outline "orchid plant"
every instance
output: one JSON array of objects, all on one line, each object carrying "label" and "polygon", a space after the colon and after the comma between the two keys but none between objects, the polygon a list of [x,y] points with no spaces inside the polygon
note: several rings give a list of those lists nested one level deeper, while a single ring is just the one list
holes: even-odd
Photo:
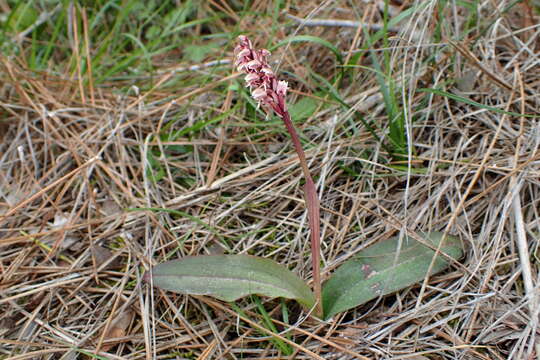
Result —
[{"label": "orchid plant", "polygon": [[145,274],[144,280],[160,288],[184,294],[207,295],[226,301],[233,301],[250,294],[295,299],[318,318],[327,319],[338,313],[360,305],[370,300],[396,291],[420,281],[426,277],[442,270],[462,255],[461,243],[457,238],[439,233],[433,233],[391,238],[367,247],[339,267],[322,286],[320,264],[320,207],[317,193],[299,137],[294,127],[286,104],[287,82],[277,78],[268,63],[270,52],[264,49],[256,50],[247,36],[241,35],[234,50],[236,70],[245,73],[245,81],[253,97],[269,116],[273,114],[281,118],[291,138],[305,178],[304,190],[310,233],[313,291],[296,275],[284,266],[270,259],[246,255],[209,255],[193,256],[161,263]]},{"label": "orchid plant", "polygon": [[308,217],[310,232],[312,263],[312,271],[316,305],[315,313],[322,316],[320,265],[320,207],[315,185],[310,173],[305,155],[298,135],[293,125],[285,100],[288,85],[286,81],[278,80],[268,64],[267,58],[271,53],[265,49],[257,50],[253,48],[251,41],[245,36],[241,35],[238,39],[239,43],[235,49],[236,60],[235,64],[238,70],[246,73],[245,80],[247,85],[250,89],[253,97],[268,113],[272,111],[281,118],[291,138],[305,177],[304,191],[308,212]]}]

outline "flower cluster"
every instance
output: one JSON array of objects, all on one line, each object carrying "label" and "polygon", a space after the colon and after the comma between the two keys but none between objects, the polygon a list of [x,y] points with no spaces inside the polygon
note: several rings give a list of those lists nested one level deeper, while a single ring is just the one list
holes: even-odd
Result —
[{"label": "flower cluster", "polygon": [[267,61],[267,58],[271,53],[265,49],[257,50],[253,48],[250,40],[246,36],[242,35],[238,37],[239,43],[234,50],[236,58],[235,64],[238,70],[246,73],[245,81],[250,89],[253,98],[267,111],[273,109],[278,116],[283,117],[286,111],[285,97],[287,90],[287,81],[278,81]]}]

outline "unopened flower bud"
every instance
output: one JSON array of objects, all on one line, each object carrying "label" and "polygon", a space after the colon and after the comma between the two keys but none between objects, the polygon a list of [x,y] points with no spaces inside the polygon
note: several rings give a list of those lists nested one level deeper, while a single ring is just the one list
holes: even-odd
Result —
[{"label": "unopened flower bud", "polygon": [[266,91],[262,88],[258,88],[252,91],[252,97],[256,100],[261,100],[267,96],[267,95]]},{"label": "unopened flower bud", "polygon": [[248,48],[242,48],[237,54],[236,56],[239,58],[246,56],[248,56],[252,53],[251,52]]},{"label": "unopened flower bud", "polygon": [[249,61],[246,65],[246,68],[250,70],[256,69],[257,68],[261,66],[263,64],[258,60],[251,60],[253,61]]},{"label": "unopened flower bud", "polygon": [[248,84],[249,83],[260,79],[260,76],[254,73],[248,73],[250,74],[246,75],[245,80]]}]

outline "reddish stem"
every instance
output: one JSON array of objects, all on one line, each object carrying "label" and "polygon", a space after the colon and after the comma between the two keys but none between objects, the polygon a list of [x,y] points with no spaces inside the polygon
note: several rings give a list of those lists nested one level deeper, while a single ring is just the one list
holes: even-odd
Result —
[{"label": "reddish stem", "polygon": [[293,144],[298,155],[299,159],[306,181],[304,188],[305,195],[308,213],[308,218],[310,229],[310,233],[312,260],[313,286],[317,303],[315,310],[315,316],[323,317],[320,266],[320,206],[315,185],[312,179],[300,140],[291,120],[289,112],[285,110],[279,113],[292,139]]}]

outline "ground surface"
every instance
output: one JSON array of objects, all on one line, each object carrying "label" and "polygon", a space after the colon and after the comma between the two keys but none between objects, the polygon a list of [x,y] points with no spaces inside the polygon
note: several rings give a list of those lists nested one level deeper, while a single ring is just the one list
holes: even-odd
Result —
[{"label": "ground surface", "polygon": [[[338,359],[526,359],[539,357],[537,329],[540,219],[540,130],[538,116],[540,79],[538,3],[531,1],[412,2],[354,1],[274,1],[220,1],[80,1],[78,5],[1,0],[0,149],[0,359],[255,359],[307,358]],[[152,289],[140,280],[145,270],[166,259],[209,253],[245,253],[272,258],[306,279],[311,279],[306,211],[302,193],[302,173],[287,133],[278,118],[266,118],[244,89],[241,77],[230,66],[235,39],[242,33],[273,52],[271,64],[292,89],[287,99],[321,195],[323,277],[367,245],[398,234],[437,230],[457,236],[467,248],[461,262],[419,284],[338,315],[326,323],[310,318],[292,301],[251,297],[229,304],[206,297],[184,296]]]}]

